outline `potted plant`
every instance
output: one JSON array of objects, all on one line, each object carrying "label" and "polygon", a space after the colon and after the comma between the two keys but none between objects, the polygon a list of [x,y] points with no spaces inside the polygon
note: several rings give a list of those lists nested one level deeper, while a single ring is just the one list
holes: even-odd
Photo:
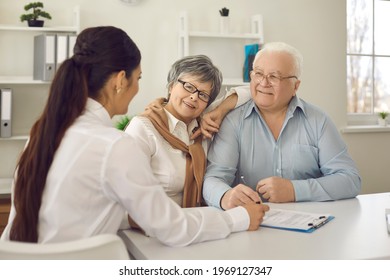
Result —
[{"label": "potted plant", "polygon": [[386,126],[386,120],[389,114],[389,112],[381,111],[383,112],[379,112],[378,115],[379,119],[378,120],[379,125],[384,126]]},{"label": "potted plant", "polygon": [[115,127],[120,130],[125,130],[130,121],[131,121],[132,117],[133,116],[124,115],[116,122]]},{"label": "potted plant", "polygon": [[24,6],[24,11],[28,11],[32,9],[32,13],[22,14],[20,17],[21,22],[26,21],[28,22],[28,26],[33,27],[43,27],[45,21],[38,19],[41,18],[51,19],[51,15],[41,9],[44,7],[42,2],[32,2],[28,4]]}]

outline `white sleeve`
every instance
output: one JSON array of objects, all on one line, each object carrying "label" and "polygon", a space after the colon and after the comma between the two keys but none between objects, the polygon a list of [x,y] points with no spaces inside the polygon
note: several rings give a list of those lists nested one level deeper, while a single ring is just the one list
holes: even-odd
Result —
[{"label": "white sleeve", "polygon": [[194,243],[210,240],[224,238],[232,232],[247,230],[249,226],[249,217],[246,210],[240,207],[227,211],[223,211],[213,207],[187,208],[183,209],[168,197],[153,174],[150,163],[150,159],[147,155],[149,148],[141,141],[136,141],[129,135],[116,142],[113,146],[107,159],[103,177],[107,179],[104,183],[105,192],[113,199],[124,206],[135,222],[150,236],[154,236],[166,245],[175,246],[184,246]]},{"label": "white sleeve", "polygon": [[213,110],[223,102],[226,98],[235,93],[236,93],[238,98],[237,101],[235,108],[236,108],[242,105],[251,99],[251,95],[250,91],[249,86],[240,86],[238,87],[234,87],[224,93],[220,93],[214,101],[208,106],[204,112],[205,113],[209,112]]},{"label": "white sleeve", "polygon": [[238,98],[237,103],[235,108],[236,108],[242,105],[251,99],[251,95],[249,86],[240,86],[231,88],[230,87],[229,94],[230,95],[234,93],[237,93]]}]

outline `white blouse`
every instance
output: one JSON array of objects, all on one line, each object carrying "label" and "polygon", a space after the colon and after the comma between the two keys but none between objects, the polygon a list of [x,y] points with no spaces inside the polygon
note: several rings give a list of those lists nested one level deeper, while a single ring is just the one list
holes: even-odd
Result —
[{"label": "white blouse", "polygon": [[[139,116],[133,117],[126,131],[127,133],[133,136],[135,140],[149,158],[152,171],[154,175],[168,196],[172,198],[178,205],[182,205],[183,191],[186,169],[186,158],[185,153],[172,147],[159,133],[148,118]],[[191,129],[187,129],[187,125],[183,122],[177,119],[167,111],[165,110],[168,116],[169,130],[171,133],[188,145],[191,144],[190,137],[192,134]],[[197,122],[195,119],[189,126],[189,128],[193,128],[197,126]]]},{"label": "white blouse", "polygon": [[[165,244],[173,246],[183,246],[193,243],[226,237],[232,232],[246,230],[249,225],[249,216],[244,208],[238,207],[224,212],[213,207],[190,208],[182,209],[167,196],[150,163],[150,159],[141,141],[112,127],[112,122],[107,111],[100,103],[89,98],[85,112],[67,131],[56,153],[48,175],[39,215],[38,234],[40,243],[59,242],[68,241],[104,233],[116,233],[126,212],[130,213],[135,222],[141,226],[149,236],[154,236]],[[3,240],[9,239],[9,233],[16,211],[12,204],[9,222],[1,238]]]}]

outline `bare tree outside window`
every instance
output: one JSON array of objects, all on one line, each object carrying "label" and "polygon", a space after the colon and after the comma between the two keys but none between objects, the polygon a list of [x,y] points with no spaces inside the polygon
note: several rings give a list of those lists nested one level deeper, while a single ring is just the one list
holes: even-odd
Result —
[{"label": "bare tree outside window", "polygon": [[389,111],[390,107],[390,37],[388,29],[390,25],[390,1],[378,0],[347,0],[347,72],[348,106],[347,111],[349,115],[367,115],[371,116],[380,111]]}]

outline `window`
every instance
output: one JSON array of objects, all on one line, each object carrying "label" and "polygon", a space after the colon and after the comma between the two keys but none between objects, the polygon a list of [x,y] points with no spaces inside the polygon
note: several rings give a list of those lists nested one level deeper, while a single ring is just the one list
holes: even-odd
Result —
[{"label": "window", "polygon": [[388,29],[390,25],[390,1],[382,0],[347,0],[347,91],[347,108],[348,118],[349,124],[375,124],[377,117],[377,113],[381,111],[390,111],[390,34]]}]

